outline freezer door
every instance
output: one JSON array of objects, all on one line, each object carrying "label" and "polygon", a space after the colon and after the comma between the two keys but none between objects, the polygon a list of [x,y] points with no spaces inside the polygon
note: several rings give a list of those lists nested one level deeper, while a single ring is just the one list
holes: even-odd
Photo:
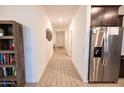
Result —
[{"label": "freezer door", "polygon": [[[108,27],[105,35],[104,42],[104,50],[103,54],[104,52],[103,59],[103,63],[104,67],[103,70],[104,68],[103,73],[104,73],[103,76],[103,82],[115,82],[117,81],[119,76],[120,60],[121,48],[122,40],[123,30],[122,28],[114,28]],[[118,29],[118,31],[113,31],[116,30],[117,30]]]},{"label": "freezer door", "polygon": [[103,49],[103,44],[104,46],[103,42],[104,44],[103,40],[105,32],[105,30],[104,32],[105,28],[100,29],[102,28],[93,28],[91,31],[91,36],[90,51],[90,58],[89,62],[90,60],[89,71],[89,82],[101,82],[102,81],[103,73],[103,51],[102,53]]}]

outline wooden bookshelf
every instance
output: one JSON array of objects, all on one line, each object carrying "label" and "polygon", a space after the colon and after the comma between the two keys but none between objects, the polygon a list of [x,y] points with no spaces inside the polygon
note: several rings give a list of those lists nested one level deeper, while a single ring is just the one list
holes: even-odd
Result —
[{"label": "wooden bookshelf", "polygon": [[[21,24],[11,20],[9,21],[0,20],[0,86],[3,87],[14,86],[19,87],[24,86],[25,82],[25,74],[24,57],[23,40],[23,35],[22,26]],[[11,85],[11,83],[14,84],[11,82],[16,82],[15,84],[17,85]],[[9,81],[10,85],[7,85]],[[3,86],[2,84],[3,82]]]}]

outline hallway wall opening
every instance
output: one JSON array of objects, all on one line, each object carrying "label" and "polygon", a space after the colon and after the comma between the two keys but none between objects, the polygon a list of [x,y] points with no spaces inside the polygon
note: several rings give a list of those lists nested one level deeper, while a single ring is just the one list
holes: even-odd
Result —
[{"label": "hallway wall opening", "polygon": [[65,32],[63,31],[56,31],[56,42],[55,47],[57,47],[64,48],[65,46]]}]

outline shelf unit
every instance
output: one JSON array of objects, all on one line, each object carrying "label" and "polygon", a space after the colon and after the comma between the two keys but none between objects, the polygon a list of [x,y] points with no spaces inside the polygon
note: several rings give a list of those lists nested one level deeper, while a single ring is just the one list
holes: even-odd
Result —
[{"label": "shelf unit", "polygon": [[21,24],[16,22],[17,21],[8,20],[10,21],[0,20],[0,28],[2,35],[0,34],[0,86],[3,87],[19,87],[24,86],[25,82],[25,71],[24,60],[24,56],[23,39],[23,35],[22,26]]}]

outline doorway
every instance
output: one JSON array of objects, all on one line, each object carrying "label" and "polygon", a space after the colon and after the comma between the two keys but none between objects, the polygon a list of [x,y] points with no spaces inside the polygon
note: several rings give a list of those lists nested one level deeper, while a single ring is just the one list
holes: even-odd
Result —
[{"label": "doorway", "polygon": [[56,42],[55,47],[58,48],[64,48],[65,46],[65,32],[61,31],[60,32],[56,32]]},{"label": "doorway", "polygon": [[69,56],[72,56],[72,31],[70,29],[69,34]]}]

